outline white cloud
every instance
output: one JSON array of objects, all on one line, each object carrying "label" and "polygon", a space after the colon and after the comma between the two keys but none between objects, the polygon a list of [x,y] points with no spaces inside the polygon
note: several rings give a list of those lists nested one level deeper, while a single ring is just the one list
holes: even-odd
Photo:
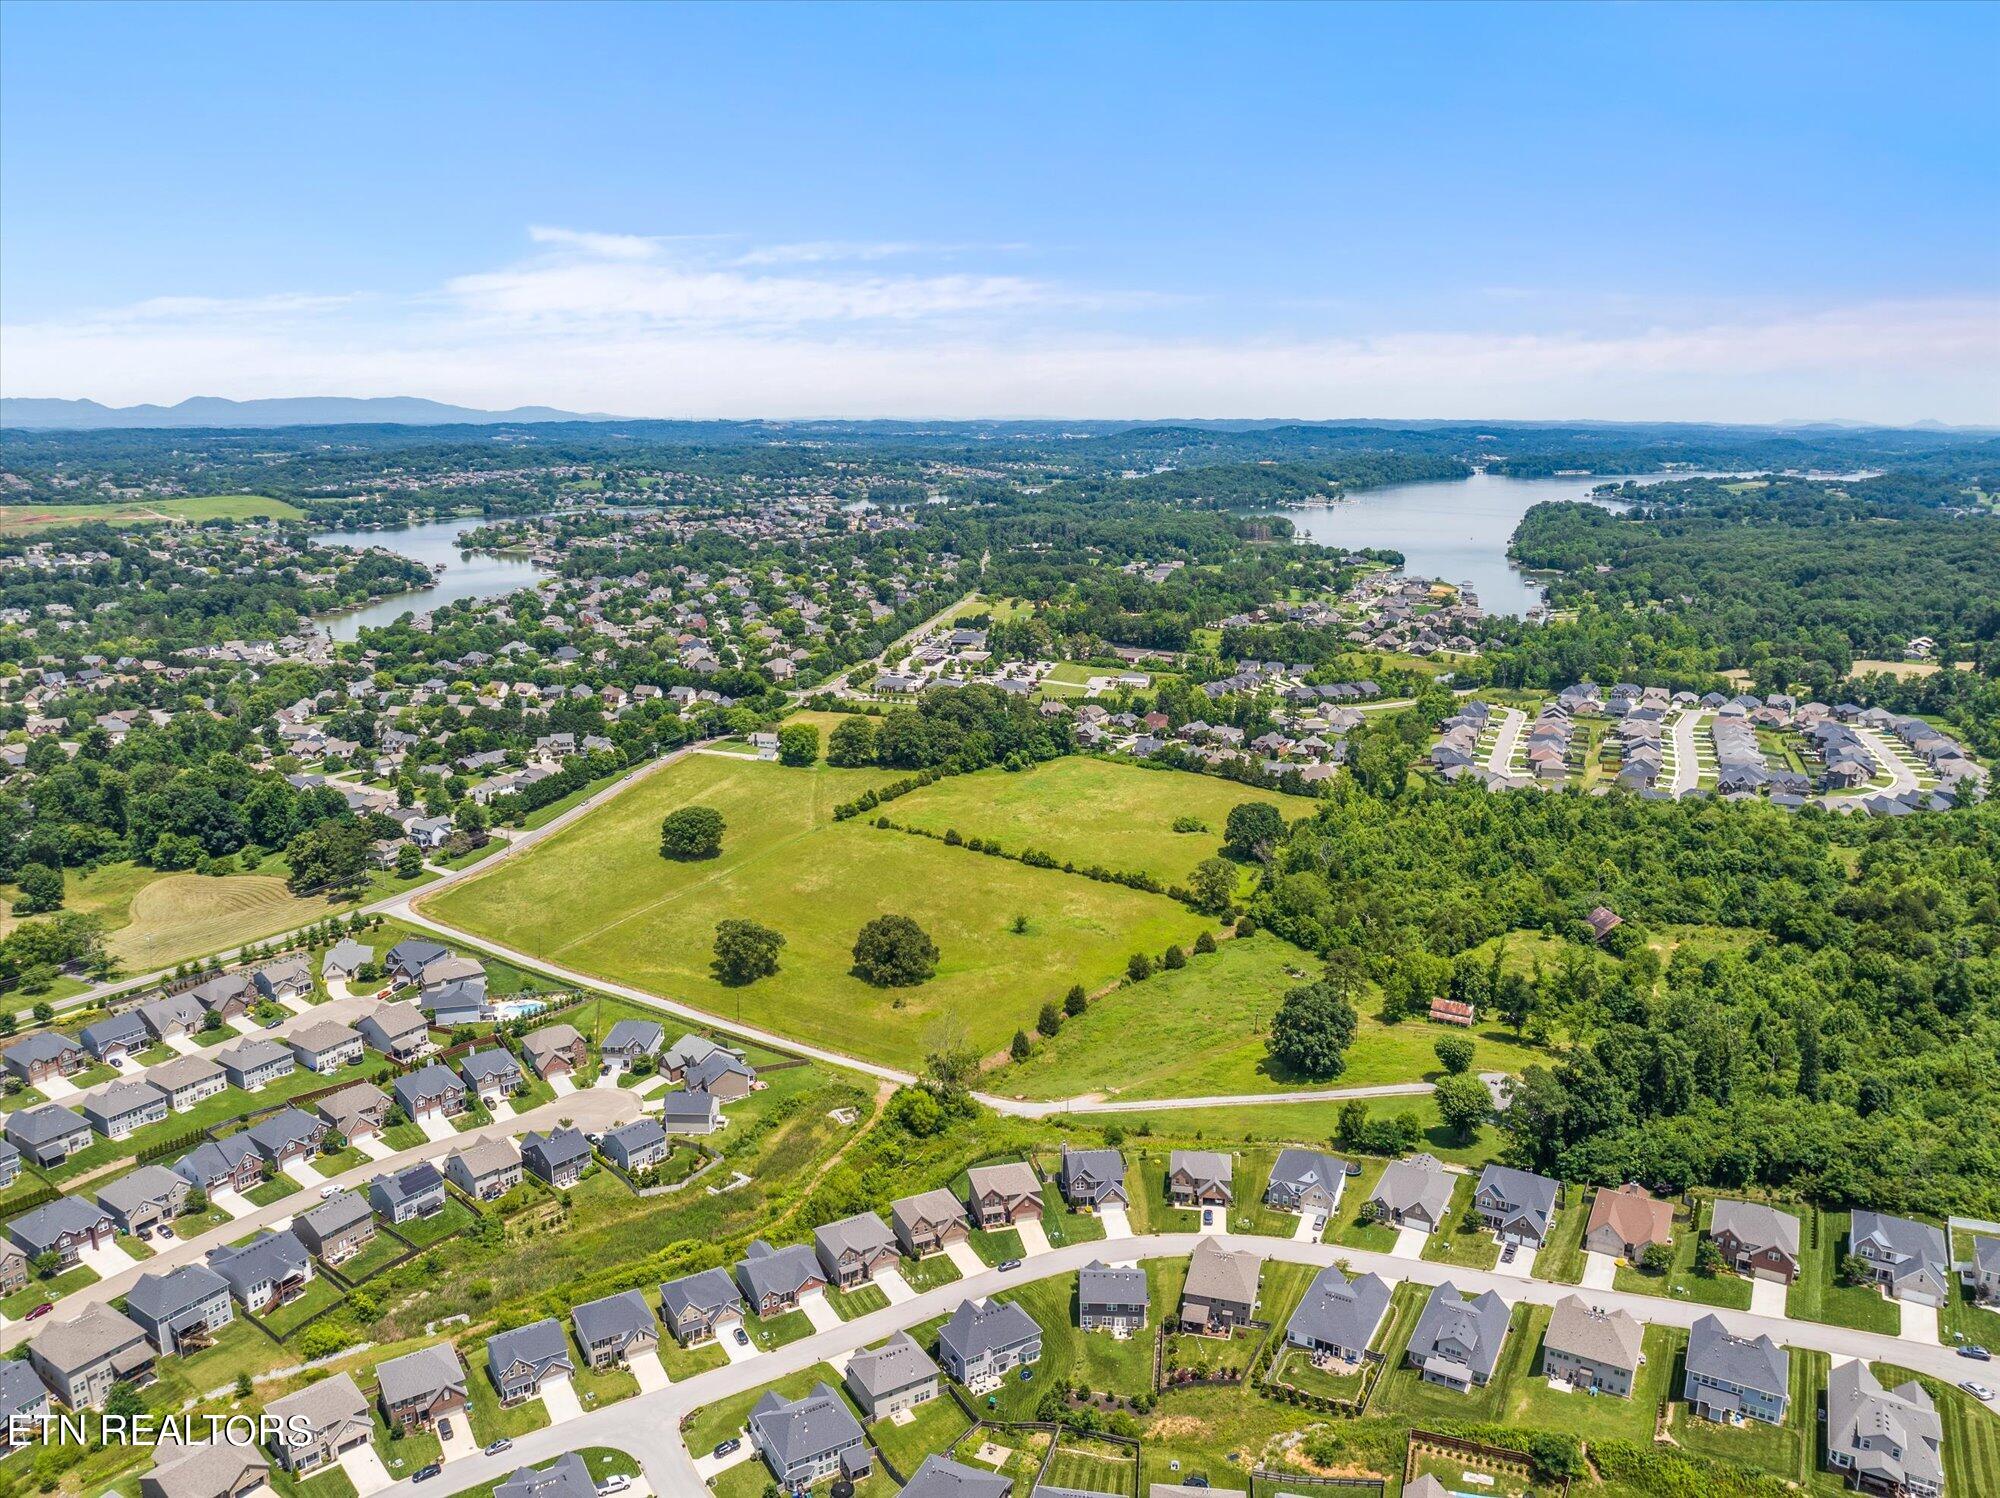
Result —
[{"label": "white cloud", "polygon": [[908,241],[854,242],[825,240],[773,245],[749,249],[738,257],[737,264],[748,266],[850,262],[868,262],[916,256],[953,256],[977,252],[1019,252],[1027,248],[1019,244],[936,244]]},{"label": "white cloud", "polygon": [[641,416],[1414,416],[1765,421],[1815,416],[1987,423],[2000,420],[2000,304],[1991,299],[1887,301],[1803,310],[1742,308],[1701,317],[1681,307],[1642,324],[1630,309],[1572,312],[1576,325],[1554,332],[1525,307],[1515,331],[1416,331],[1391,327],[1351,335],[1189,336],[1174,305],[1127,293],[1097,294],[1009,275],[865,273],[801,255],[753,263],[715,244],[545,228],[530,233],[539,253],[511,266],[459,276],[422,298],[301,294],[231,301],[165,296],[132,307],[0,328],[0,390],[21,395],[85,395],[116,403],[212,395],[413,394],[486,407],[539,403]]}]

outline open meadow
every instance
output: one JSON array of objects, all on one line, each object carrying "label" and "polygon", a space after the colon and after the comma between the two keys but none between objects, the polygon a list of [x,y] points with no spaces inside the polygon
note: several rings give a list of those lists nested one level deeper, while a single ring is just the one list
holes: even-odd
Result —
[{"label": "open meadow", "polygon": [[[1176,901],[949,847],[937,841],[831,819],[834,805],[895,776],[879,771],[794,768],[729,756],[697,754],[649,778],[536,848],[422,902],[435,918],[554,962],[687,1000],[715,1012],[880,1061],[914,1066],[941,1021],[954,1023],[982,1053],[998,1050],[1075,982],[1094,991],[1115,980],[1135,950],[1156,955],[1173,942],[1187,946],[1207,924]],[[850,974],[852,941],[864,922],[885,912],[910,916],[928,931],[942,952],[936,976],[915,988],[876,989]],[[725,987],[708,970],[716,922],[737,917],[759,920],[786,936],[779,974],[743,987]],[[659,827],[665,814],[688,804],[713,807],[728,823],[721,854],[712,860],[677,864],[659,856]]]},{"label": "open meadow", "polygon": [[65,505],[0,505],[0,536],[20,534],[62,526],[96,522],[119,526],[167,521],[188,523],[212,519],[299,518],[304,513],[288,502],[255,495],[226,495],[168,499],[119,501]]}]

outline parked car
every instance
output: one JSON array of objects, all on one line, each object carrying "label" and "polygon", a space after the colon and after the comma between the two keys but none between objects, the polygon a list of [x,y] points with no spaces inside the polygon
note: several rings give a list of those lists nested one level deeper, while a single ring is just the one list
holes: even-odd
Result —
[{"label": "parked car", "polygon": [[1961,1382],[1959,1387],[1973,1397],[1983,1402],[1991,1402],[1994,1398],[1994,1394],[1991,1389],[1975,1381],[1967,1380]]},{"label": "parked car", "polygon": [[714,1449],[712,1455],[717,1458],[723,1457],[731,1454],[740,1448],[741,1443],[740,1438],[731,1437],[717,1444]]},{"label": "parked car", "polygon": [[1018,1257],[1001,1262],[996,1268],[1001,1272],[1006,1272],[1021,1268],[1024,1261]]},{"label": "parked car", "polygon": [[511,1439],[503,1437],[491,1443],[483,1449],[483,1454],[491,1456],[505,1451],[511,1448]]},{"label": "parked car", "polygon": [[328,1185],[322,1187],[319,1194],[322,1200],[330,1199],[339,1194],[343,1188],[336,1185]]},{"label": "parked car", "polygon": [[53,1302],[43,1302],[31,1310],[24,1319],[32,1321],[48,1314],[53,1310]]},{"label": "parked car", "polygon": [[437,1432],[441,1440],[450,1440],[453,1435],[453,1428],[448,1418],[440,1418],[437,1423]]},{"label": "parked car", "polygon": [[734,1332],[735,1341],[740,1345],[748,1345],[750,1340],[745,1329],[738,1325]]},{"label": "parked car", "polygon": [[611,1495],[623,1492],[631,1486],[630,1478],[622,1474],[614,1474],[603,1483],[597,1487],[596,1491],[605,1498]]},{"label": "parked car", "polygon": [[1958,1349],[1959,1356],[1979,1361],[1990,1361],[1993,1355],[1981,1344],[1969,1344]]},{"label": "parked car", "polygon": [[419,1469],[411,1475],[412,1484],[426,1481],[439,1475],[441,1471],[441,1464],[434,1462]]}]

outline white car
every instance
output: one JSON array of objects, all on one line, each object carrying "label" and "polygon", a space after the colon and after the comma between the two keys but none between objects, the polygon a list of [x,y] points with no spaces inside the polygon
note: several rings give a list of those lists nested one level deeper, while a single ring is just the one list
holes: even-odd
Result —
[{"label": "white car", "polygon": [[337,1185],[331,1185],[322,1186],[319,1194],[322,1200],[330,1199],[339,1194],[344,1189]]},{"label": "white car", "polygon": [[597,1487],[598,1494],[607,1496],[623,1492],[631,1486],[630,1477],[620,1474],[615,1474]]},{"label": "white car", "polygon": [[1960,1383],[1960,1388],[1975,1398],[1983,1402],[1991,1402],[1994,1398],[1994,1391],[1986,1386],[1973,1381],[1967,1380]]}]

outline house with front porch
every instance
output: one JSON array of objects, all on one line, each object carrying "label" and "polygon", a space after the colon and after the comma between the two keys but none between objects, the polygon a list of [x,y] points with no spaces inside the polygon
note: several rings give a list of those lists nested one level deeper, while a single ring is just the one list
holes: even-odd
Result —
[{"label": "house with front porch", "polygon": [[572,1309],[572,1323],[577,1343],[589,1368],[597,1369],[628,1364],[635,1358],[656,1355],[660,1342],[659,1327],[640,1290],[633,1289],[581,1304]]},{"label": "house with front porch", "polygon": [[1058,1182],[1064,1199],[1075,1212],[1095,1212],[1105,1207],[1127,1208],[1131,1204],[1126,1183],[1126,1164],[1120,1152],[1110,1148],[1072,1149],[1065,1144],[1061,1157]]},{"label": "house with front porch", "polygon": [[339,1373],[269,1403],[264,1413],[275,1421],[271,1450],[285,1470],[295,1475],[310,1474],[337,1463],[343,1454],[369,1446],[374,1433],[369,1404],[350,1374]]},{"label": "house with front porch", "polygon": [[552,1379],[568,1379],[575,1371],[568,1340],[559,1322],[549,1317],[515,1329],[498,1333],[487,1339],[487,1373],[503,1405],[512,1405],[539,1396],[544,1381]]},{"label": "house with front porch", "polygon": [[455,1347],[449,1342],[440,1342],[383,1362],[376,1369],[382,1413],[391,1428],[429,1429],[441,1418],[459,1416],[470,1407],[468,1375]]},{"label": "house with front porch", "polygon": [[895,1235],[904,1252],[913,1258],[921,1259],[931,1254],[946,1251],[954,1244],[968,1240],[970,1229],[963,1204],[948,1190],[940,1188],[895,1200],[891,1205],[891,1221]]},{"label": "house with front porch", "polygon": [[815,1229],[814,1242],[815,1252],[829,1284],[847,1289],[873,1279],[878,1271],[894,1267],[900,1262],[900,1254],[892,1232],[875,1212],[862,1212]]},{"label": "house with front porch", "polygon": [[1233,1201],[1233,1157],[1223,1152],[1200,1150],[1172,1150],[1170,1154],[1166,1182],[1167,1197],[1174,1205],[1187,1208],[1228,1207]]},{"label": "house with front porch", "polygon": [[688,1346],[701,1344],[742,1324],[744,1301],[735,1281],[721,1268],[711,1268],[660,1284],[662,1319],[678,1344]]},{"label": "house with front porch", "polygon": [[1027,1162],[1016,1161],[998,1164],[972,1167],[968,1172],[967,1204],[973,1224],[988,1230],[1011,1225],[1022,1220],[1041,1220],[1044,1206],[1040,1182]]},{"label": "house with front porch", "polygon": [[814,1250],[802,1244],[776,1248],[759,1238],[751,1243],[744,1258],[735,1265],[735,1274],[746,1301],[760,1317],[768,1317],[796,1308],[803,1295],[826,1288],[827,1279]]},{"label": "house with front porch", "polygon": [[120,1233],[137,1235],[168,1223],[182,1210],[192,1189],[188,1181],[168,1168],[154,1163],[140,1166],[108,1183],[97,1194],[98,1205],[113,1219]]}]

